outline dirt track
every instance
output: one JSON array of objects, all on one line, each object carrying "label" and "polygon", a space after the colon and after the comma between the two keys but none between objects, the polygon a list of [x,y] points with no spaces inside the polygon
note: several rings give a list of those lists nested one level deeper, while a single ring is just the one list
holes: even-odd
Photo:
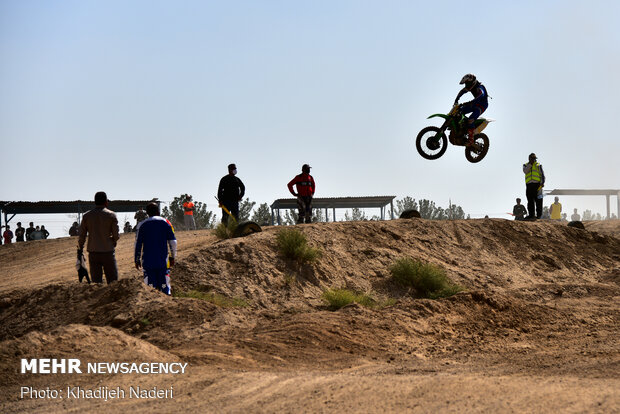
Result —
[{"label": "dirt track", "polygon": [[[528,223],[500,220],[432,221],[415,219],[384,222],[321,223],[299,227],[324,254],[316,264],[299,268],[279,255],[275,246],[276,227],[242,239],[219,241],[208,231],[178,232],[180,258],[173,272],[173,288],[186,291],[196,289],[246,301],[247,307],[221,307],[202,300],[166,297],[144,286],[132,264],[132,235],[123,235],[116,250],[121,280],[109,286],[78,285],[74,267],[75,239],[50,240],[0,247],[0,293],[1,412],[60,411],[211,412],[327,412],[336,411],[391,412],[406,411],[433,412],[620,412],[620,221],[586,223],[586,231],[551,222]],[[181,361],[189,363],[188,373],[180,375],[19,375],[20,358],[76,358],[86,361]],[[435,300],[417,299],[391,282],[388,268],[397,258],[408,256],[444,266],[451,279],[467,290],[450,298]],[[80,385],[85,388],[142,386],[174,389],[174,399],[66,400],[19,398],[20,386],[60,388]],[[373,310],[355,304],[332,313],[319,298],[325,288],[342,287],[370,293],[379,300],[394,298],[397,304]]]}]

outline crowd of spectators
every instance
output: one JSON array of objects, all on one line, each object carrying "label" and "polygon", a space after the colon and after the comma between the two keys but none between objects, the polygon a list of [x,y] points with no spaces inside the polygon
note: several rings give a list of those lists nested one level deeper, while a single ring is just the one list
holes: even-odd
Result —
[{"label": "crowd of spectators", "polygon": [[29,227],[27,228],[22,227],[22,223],[18,221],[17,226],[14,233],[11,229],[11,226],[7,224],[3,233],[2,232],[1,244],[10,244],[13,242],[13,238],[15,238],[15,242],[23,242],[27,241],[47,239],[49,236],[49,232],[46,230],[44,225],[38,226],[35,227],[33,222],[29,222]]}]

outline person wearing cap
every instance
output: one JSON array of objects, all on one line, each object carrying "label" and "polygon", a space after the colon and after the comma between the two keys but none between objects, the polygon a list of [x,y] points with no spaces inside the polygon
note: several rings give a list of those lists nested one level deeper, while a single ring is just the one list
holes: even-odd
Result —
[{"label": "person wearing cap", "polygon": [[[220,181],[218,189],[218,200],[221,207],[225,207],[233,216],[238,221],[239,209],[239,202],[242,200],[245,193],[245,187],[242,181],[236,176],[237,172],[237,168],[235,164],[228,164],[228,175],[224,176]],[[228,213],[222,208],[222,221],[226,226],[228,223]]]},{"label": "person wearing cap", "polygon": [[523,171],[525,175],[526,189],[526,195],[528,203],[528,214],[527,219],[539,219],[542,217],[543,209],[543,202],[542,197],[539,197],[539,193],[542,193],[542,188],[544,187],[545,177],[542,165],[537,162],[537,156],[532,152],[529,156],[528,163],[523,164]]},{"label": "person wearing cap", "polygon": [[192,200],[192,195],[186,195],[185,200],[183,204],[184,216],[184,223],[186,230],[196,230],[196,227],[193,214],[194,212],[195,206]]},{"label": "person wearing cap", "polygon": [[[302,173],[294,177],[287,185],[291,194],[297,198],[297,202],[299,213],[297,223],[311,223],[312,217],[312,199],[315,192],[315,183],[313,178],[310,174],[311,167],[307,164],[302,165]],[[297,193],[294,191],[293,186],[296,186]]]}]

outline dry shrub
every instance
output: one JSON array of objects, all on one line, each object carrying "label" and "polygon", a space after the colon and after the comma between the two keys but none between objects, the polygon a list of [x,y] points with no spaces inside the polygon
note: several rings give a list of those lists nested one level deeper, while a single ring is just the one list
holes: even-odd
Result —
[{"label": "dry shrub", "polygon": [[420,297],[431,298],[447,297],[459,292],[463,289],[454,283],[448,278],[444,269],[436,265],[430,263],[426,263],[409,258],[400,258],[390,268],[390,272],[394,281],[403,286],[414,288]]},{"label": "dry shrub", "polygon": [[223,223],[218,224],[214,230],[215,234],[218,239],[228,239],[233,238],[238,225],[237,221],[229,217],[227,225]]},{"label": "dry shrub", "polygon": [[320,249],[309,246],[305,235],[300,231],[296,229],[282,229],[277,235],[277,243],[279,251],[286,257],[294,260],[301,264],[315,262],[321,255]]},{"label": "dry shrub", "polygon": [[363,306],[370,307],[375,306],[376,302],[372,297],[366,294],[360,293],[345,289],[327,289],[322,293],[322,298],[329,306],[330,310],[336,310],[353,303],[357,303]]},{"label": "dry shrub", "polygon": [[357,303],[363,306],[371,308],[382,308],[386,306],[394,305],[397,301],[394,299],[388,299],[384,301],[379,301],[373,298],[370,294],[357,292],[345,289],[326,289],[322,295],[322,299],[327,303],[330,310],[337,310],[352,303]]}]

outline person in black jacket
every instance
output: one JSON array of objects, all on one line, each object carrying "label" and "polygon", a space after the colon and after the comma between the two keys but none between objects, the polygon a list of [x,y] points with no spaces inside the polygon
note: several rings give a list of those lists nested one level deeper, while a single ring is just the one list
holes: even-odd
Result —
[{"label": "person in black jacket", "polygon": [[[242,199],[245,193],[245,187],[242,181],[236,176],[237,172],[236,164],[229,164],[228,169],[229,173],[220,180],[218,191],[218,198],[220,205],[225,207],[233,215],[236,220],[238,220],[239,210],[239,203]],[[223,208],[222,211],[222,224],[223,222],[226,226],[228,222],[228,215]]]}]

